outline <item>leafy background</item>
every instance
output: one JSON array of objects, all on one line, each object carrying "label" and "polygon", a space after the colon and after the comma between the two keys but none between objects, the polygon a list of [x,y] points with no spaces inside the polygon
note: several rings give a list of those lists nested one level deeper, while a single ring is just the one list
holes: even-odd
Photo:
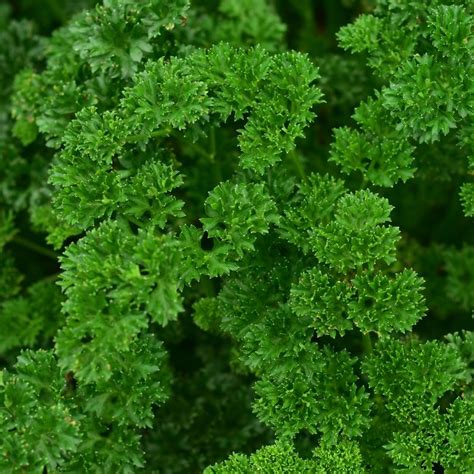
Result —
[{"label": "leafy background", "polygon": [[[40,134],[28,117],[26,102],[37,100],[24,96],[42,88],[29,87],[34,76],[17,74],[26,69],[45,70],[48,54],[44,40],[82,9],[94,7],[95,1],[21,1],[0,4],[0,246],[5,247],[0,268],[0,320],[1,330],[0,361],[3,368],[11,369],[24,348],[51,349],[57,330],[65,324],[61,306],[65,298],[56,284],[61,268],[57,260],[61,251],[52,249],[44,231],[57,227],[50,213],[51,188],[46,179],[53,155],[54,128],[71,119],[74,111],[67,102],[47,116]],[[261,408],[258,418],[271,421],[262,425],[253,411],[255,374],[241,361],[247,356],[238,353],[249,341],[237,343],[210,323],[204,314],[212,314],[212,298],[224,284],[219,278],[205,278],[188,286],[184,293],[184,311],[177,320],[164,328],[151,326],[160,335],[168,357],[169,372],[173,374],[168,400],[155,409],[153,425],[142,429],[147,470],[168,473],[200,472],[206,466],[226,459],[233,451],[249,455],[275,439],[271,417]],[[402,231],[394,271],[412,267],[424,280],[427,314],[413,327],[419,341],[442,339],[446,334],[473,329],[474,287],[474,228],[465,214],[459,194],[461,186],[469,179],[467,153],[459,149],[455,133],[448,133],[441,143],[418,144],[414,178],[388,187],[363,181],[365,175],[352,170],[346,186],[355,191],[363,184],[387,199],[393,207],[391,223]],[[354,108],[390,82],[391,77],[368,65],[369,53],[355,54],[341,48],[339,44],[357,40],[358,31],[350,31],[349,40],[337,32],[364,13],[372,12],[374,1],[299,0],[272,2],[287,29],[283,32],[277,22],[267,38],[252,21],[255,12],[237,20],[249,30],[235,33],[235,26],[219,19],[221,27],[210,36],[213,15],[220,2],[199,0],[192,3],[203,16],[199,17],[204,34],[193,33],[192,41],[204,46],[224,39],[246,46],[267,40],[267,49],[292,49],[306,53],[318,68],[324,101],[316,106],[318,118],[305,130],[305,138],[297,141],[305,170],[345,178],[338,161],[330,158],[341,151],[334,149],[336,127],[355,127]],[[187,213],[197,216],[209,190],[234,170],[224,163],[219,177],[206,174],[204,166],[189,171]],[[120,450],[138,443],[132,430],[115,433],[109,426],[89,427],[107,440],[103,451],[114,445],[111,463],[121,463]],[[292,446],[281,445],[287,460],[297,455],[306,460],[319,437],[301,429]],[[407,360],[408,373],[416,374],[416,349],[393,342],[384,350]],[[365,350],[351,333],[339,339],[321,339],[337,349],[345,347],[358,357]],[[99,107],[115,101],[127,79],[118,78],[98,101]],[[75,377],[56,374],[57,390],[40,396],[56,398],[59,391],[75,390]],[[217,152],[235,147],[234,129],[224,127],[218,136]],[[265,240],[255,243],[262,259],[248,272],[248,280],[259,280],[252,272],[266,271]],[[27,374],[29,356],[40,367],[53,367],[54,362],[40,351],[37,356],[25,355],[19,360]],[[298,259],[277,246],[270,250],[284,262],[293,262],[290,274],[302,272]],[[285,281],[289,270],[275,267],[272,284],[279,291],[290,291]],[[51,421],[63,438],[72,440],[63,449],[73,451],[76,445],[68,424]],[[387,359],[381,369],[375,362],[366,372],[380,378],[380,393],[385,393],[383,372],[392,363]],[[358,457],[350,442],[341,444],[339,461],[348,463]],[[433,366],[457,381],[455,355],[451,366]],[[331,449],[320,445],[319,463],[329,462]],[[438,360],[438,347],[426,346],[426,360]],[[297,462],[287,472],[311,472],[312,467]],[[388,466],[385,457],[376,450],[372,465]],[[65,231],[66,243],[74,242],[78,233]],[[184,163],[194,152],[183,146]],[[17,395],[28,419],[28,403]],[[11,94],[14,82],[18,92],[12,104]],[[258,305],[258,292],[247,296]],[[439,391],[448,405],[451,394]],[[468,341],[465,345],[466,359],[472,352]],[[406,466],[402,454],[398,459],[395,446],[395,460]],[[228,298],[232,301],[232,285],[239,285],[231,280]],[[239,332],[229,324],[228,332],[234,336]],[[15,122],[9,113],[12,107],[17,116]],[[298,297],[305,302],[304,289]],[[269,388],[261,384],[261,394]],[[86,399],[97,395],[87,392]]]}]

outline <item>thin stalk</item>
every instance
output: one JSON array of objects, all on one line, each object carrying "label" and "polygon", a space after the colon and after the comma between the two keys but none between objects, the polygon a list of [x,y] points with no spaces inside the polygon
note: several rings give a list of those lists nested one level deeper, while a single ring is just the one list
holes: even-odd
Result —
[{"label": "thin stalk", "polygon": [[370,333],[368,333],[362,335],[362,344],[363,350],[365,354],[369,354],[371,353],[373,349],[373,345]]},{"label": "thin stalk", "polygon": [[203,147],[201,146],[197,143],[194,143],[190,146],[192,146],[192,150],[196,152],[197,154],[206,159],[211,159],[209,152]]},{"label": "thin stalk", "polygon": [[211,127],[209,138],[210,144],[210,150],[209,154],[211,161],[214,161],[215,160],[216,152],[216,138],[215,127]]},{"label": "thin stalk", "polygon": [[27,239],[17,235],[12,240],[12,242],[18,245],[28,249],[42,255],[55,260],[59,259],[59,255],[55,252],[38,244]]},{"label": "thin stalk", "polygon": [[301,162],[295,150],[292,150],[289,154],[290,157],[293,162],[298,173],[303,181],[307,180],[306,179],[306,173],[302,163]]},{"label": "thin stalk", "polygon": [[134,142],[138,142],[150,139],[151,138],[161,137],[165,137],[170,133],[170,129],[163,129],[165,130],[160,129],[150,133],[151,134],[145,134],[131,135],[126,137],[126,142],[132,143]]},{"label": "thin stalk", "polygon": [[221,163],[219,159],[216,159],[217,150],[216,141],[216,130],[214,126],[212,126],[209,133],[209,151],[208,155],[213,167],[213,170],[216,182],[219,183],[222,181],[222,174]]},{"label": "thin stalk", "polygon": [[47,276],[47,277],[42,278],[40,281],[43,283],[48,283],[53,282],[57,280],[61,274],[61,272],[59,272]]},{"label": "thin stalk", "polygon": [[136,217],[130,215],[126,215],[126,219],[137,226],[137,227],[142,228],[144,224],[139,220],[135,218]]}]

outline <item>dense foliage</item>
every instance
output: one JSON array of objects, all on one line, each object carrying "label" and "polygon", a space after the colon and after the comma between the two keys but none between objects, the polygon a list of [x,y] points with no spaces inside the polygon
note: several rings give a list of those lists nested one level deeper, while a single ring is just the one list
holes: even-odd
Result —
[{"label": "dense foliage", "polygon": [[468,0],[292,0],[116,0],[20,1],[0,4],[0,365],[0,472],[294,473],[474,472],[474,226],[474,124],[474,4]]}]

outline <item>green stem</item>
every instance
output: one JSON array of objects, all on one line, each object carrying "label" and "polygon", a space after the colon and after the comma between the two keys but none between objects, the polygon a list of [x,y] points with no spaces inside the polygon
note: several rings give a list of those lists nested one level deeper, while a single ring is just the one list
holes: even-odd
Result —
[{"label": "green stem", "polygon": [[211,127],[209,139],[210,139],[210,151],[209,155],[212,162],[213,161],[215,160],[216,152],[216,138],[215,127]]},{"label": "green stem", "polygon": [[53,282],[57,280],[61,274],[62,273],[58,272],[47,276],[47,277],[42,278],[40,281],[43,283],[48,283]]},{"label": "green stem", "polygon": [[302,164],[295,150],[292,150],[292,151],[288,153],[293,162],[298,173],[304,182],[306,179],[306,173]]},{"label": "green stem", "polygon": [[221,163],[220,159],[216,159],[217,150],[216,141],[216,130],[213,125],[210,130],[209,137],[209,146],[210,150],[209,153],[209,157],[213,165],[216,182],[219,183],[222,181],[222,174]]},{"label": "green stem", "polygon": [[373,348],[372,340],[370,334],[371,333],[367,333],[362,335],[362,344],[363,350],[365,354],[369,354],[372,352]]},{"label": "green stem", "polygon": [[200,156],[206,159],[210,159],[210,155],[208,151],[197,143],[193,143],[191,146],[193,151],[195,152]]},{"label": "green stem", "polygon": [[165,137],[169,135],[170,131],[169,129],[158,129],[160,130],[155,130],[155,131],[148,134],[146,134],[130,135],[126,137],[126,142],[129,143],[138,142],[147,140],[151,138],[161,137]]},{"label": "green stem", "polygon": [[18,245],[28,249],[42,255],[52,259],[57,260],[59,256],[57,253],[36,243],[24,238],[17,235],[12,240],[12,242]]},{"label": "green stem", "polygon": [[130,215],[126,215],[126,219],[137,226],[137,227],[142,228],[144,224],[139,220],[135,218],[136,217]]},{"label": "green stem", "polygon": [[368,182],[369,182],[367,177],[366,174],[362,174],[361,184],[360,185],[360,189],[365,189],[367,186]]}]

